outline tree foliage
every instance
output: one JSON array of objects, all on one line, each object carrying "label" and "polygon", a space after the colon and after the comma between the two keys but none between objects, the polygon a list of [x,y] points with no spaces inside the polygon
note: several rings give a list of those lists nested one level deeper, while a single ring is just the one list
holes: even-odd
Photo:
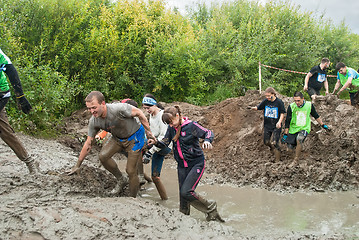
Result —
[{"label": "tree foliage", "polygon": [[[19,128],[47,130],[51,124],[56,123],[64,116],[83,105],[83,99],[91,90],[98,90],[104,93],[108,101],[129,97],[140,101],[144,93],[150,92],[163,101],[185,101],[196,104],[211,104],[227,98],[242,95],[248,89],[258,88],[258,62],[281,68],[305,72],[320,61],[321,57],[328,57],[333,63],[328,73],[335,74],[335,62],[342,61],[355,69],[359,64],[358,35],[351,33],[344,23],[337,26],[322,17],[318,19],[288,1],[272,1],[264,5],[248,0],[241,0],[208,6],[198,3],[189,8],[187,15],[182,15],[176,10],[169,10],[162,0],[125,0],[121,1],[99,0],[18,0],[9,1],[0,0],[0,19],[3,23],[0,29],[2,43],[1,48],[12,60],[19,71],[25,92],[35,109],[28,117],[19,113],[14,102],[9,103],[8,110],[14,124]],[[290,94],[302,88],[304,76],[270,69],[262,68],[264,87],[273,86],[283,94]],[[330,88],[334,85],[335,79],[330,79]]]}]

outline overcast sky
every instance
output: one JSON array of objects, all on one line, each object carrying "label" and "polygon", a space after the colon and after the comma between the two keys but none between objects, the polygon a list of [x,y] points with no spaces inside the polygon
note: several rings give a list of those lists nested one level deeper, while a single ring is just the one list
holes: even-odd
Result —
[{"label": "overcast sky", "polygon": [[[359,34],[359,0],[289,0],[296,5],[300,5],[303,10],[310,11],[314,12],[317,15],[322,15],[323,13],[326,18],[332,19],[333,23],[337,25],[343,20],[344,20],[346,24],[354,33]],[[172,7],[177,6],[182,14],[184,13],[187,6],[197,2],[205,3],[210,5],[211,2],[219,3],[222,2],[235,1],[233,0],[167,0],[168,5]],[[258,2],[264,3],[270,0],[261,0]]]}]

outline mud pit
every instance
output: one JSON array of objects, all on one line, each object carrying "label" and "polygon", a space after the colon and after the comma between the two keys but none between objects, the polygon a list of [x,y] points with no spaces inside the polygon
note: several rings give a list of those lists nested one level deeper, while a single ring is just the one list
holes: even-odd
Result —
[{"label": "mud pit", "polygon": [[[0,140],[0,150],[2,157],[0,163],[1,190],[0,239],[182,239],[244,239],[248,238],[265,239],[266,235],[259,230],[257,235],[247,235],[229,224],[222,224],[215,222],[206,223],[203,217],[184,216],[175,209],[165,207],[160,203],[144,197],[135,199],[123,196],[115,197],[108,194],[115,184],[114,178],[104,170],[98,167],[97,153],[99,146],[94,148],[84,165],[80,176],[68,176],[63,173],[74,165],[86,134],[88,114],[82,110],[73,114],[67,121],[61,138],[54,141],[38,139],[27,136],[20,136],[29,152],[36,155],[40,162],[40,167],[45,174],[33,177],[28,175],[25,167],[4,143]],[[333,97],[324,97],[315,105],[324,122],[331,127],[332,131],[328,133],[321,130],[320,126],[312,124],[312,131],[306,140],[301,164],[294,168],[288,168],[292,158],[291,154],[284,151],[281,162],[276,163],[268,148],[262,144],[262,112],[248,110],[247,105],[255,106],[264,98],[254,91],[243,97],[226,100],[216,105],[205,107],[199,107],[184,103],[170,103],[180,105],[183,114],[213,130],[216,136],[213,150],[206,152],[207,159],[206,170],[202,183],[211,185],[230,184],[236,187],[247,187],[265,189],[275,192],[284,193],[300,191],[305,192],[327,192],[348,191],[358,195],[359,180],[358,135],[359,122],[356,110],[344,102]],[[321,233],[279,232],[274,236],[279,239],[305,239],[328,238],[343,239],[357,237],[359,231],[348,233],[339,231],[328,236]],[[287,108],[292,99],[280,96]],[[351,206],[351,210],[358,212],[359,201]],[[229,213],[225,213],[224,218],[230,219]],[[174,161],[170,156],[167,161]],[[123,158],[118,154],[117,159]]]}]

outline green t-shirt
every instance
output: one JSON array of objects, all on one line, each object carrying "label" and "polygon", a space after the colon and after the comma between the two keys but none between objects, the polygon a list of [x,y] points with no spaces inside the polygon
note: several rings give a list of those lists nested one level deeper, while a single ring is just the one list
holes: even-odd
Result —
[{"label": "green t-shirt", "polygon": [[309,133],[311,129],[311,118],[310,120],[311,106],[312,106],[311,102],[305,102],[304,106],[300,108],[295,104],[297,103],[291,103],[290,106],[292,110],[292,116],[290,124],[289,131],[290,134],[294,134],[302,130],[304,130],[308,132]]},{"label": "green t-shirt", "polygon": [[349,92],[354,93],[358,91],[359,89],[359,75],[354,69],[347,67],[346,75],[343,75],[338,72],[337,76],[337,80],[338,78],[343,86],[347,81],[349,77],[352,77],[352,83],[350,83],[354,86],[350,87],[349,88]]},{"label": "green t-shirt", "polygon": [[[5,75],[4,69],[0,69],[0,92],[5,92],[9,90],[9,84],[7,80],[6,73]],[[5,55],[1,49],[0,50],[0,67],[4,64],[11,64],[11,62],[9,58]]]}]

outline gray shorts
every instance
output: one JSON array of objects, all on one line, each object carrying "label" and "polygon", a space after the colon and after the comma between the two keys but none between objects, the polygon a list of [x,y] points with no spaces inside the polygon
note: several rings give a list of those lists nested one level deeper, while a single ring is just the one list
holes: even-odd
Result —
[{"label": "gray shorts", "polygon": [[308,132],[304,130],[302,130],[294,134],[288,134],[288,136],[286,140],[286,144],[287,143],[289,148],[294,148],[297,144],[297,142],[303,143],[307,136],[308,136]]},{"label": "gray shorts", "polygon": [[309,87],[308,88],[307,92],[311,98],[312,95],[320,95],[320,90],[317,90],[313,88]]}]

